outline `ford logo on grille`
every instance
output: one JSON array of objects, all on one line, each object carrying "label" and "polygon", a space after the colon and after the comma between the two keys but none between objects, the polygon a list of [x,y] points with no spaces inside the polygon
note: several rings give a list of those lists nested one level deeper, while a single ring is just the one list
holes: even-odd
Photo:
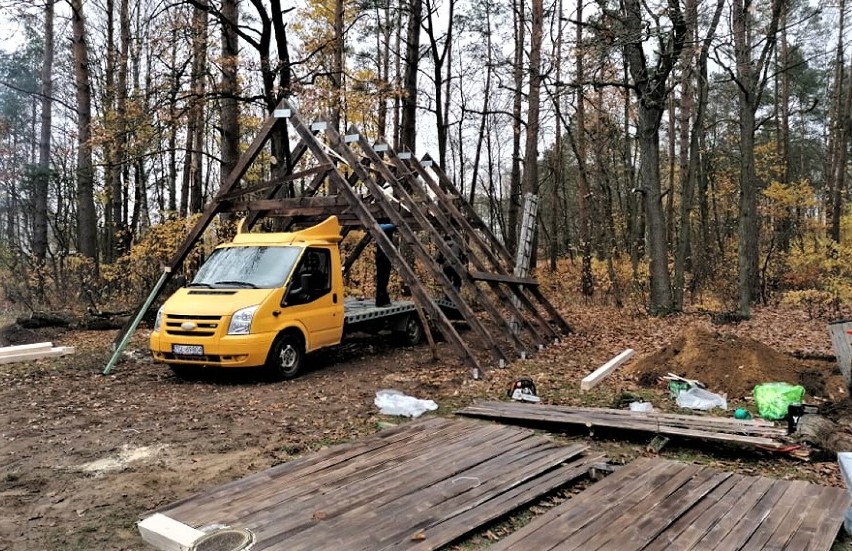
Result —
[{"label": "ford logo on grille", "polygon": [[190,331],[196,328],[196,324],[192,322],[183,322],[181,325],[181,329],[185,330],[186,331]]}]

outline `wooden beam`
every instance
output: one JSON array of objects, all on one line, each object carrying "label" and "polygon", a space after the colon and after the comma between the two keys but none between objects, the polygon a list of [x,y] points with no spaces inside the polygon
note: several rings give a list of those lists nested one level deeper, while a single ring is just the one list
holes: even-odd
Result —
[{"label": "wooden beam", "polygon": [[[438,267],[423,245],[413,234],[410,228],[405,225],[400,226],[400,221],[395,220],[397,213],[388,208],[388,202],[380,200],[379,196],[385,197],[383,193],[377,186],[371,192],[379,203],[384,205],[389,217],[398,227],[401,234],[408,242],[412,250],[424,266],[429,269],[435,279],[444,282],[444,291],[474,331],[480,336],[499,362],[508,363],[509,358],[487,329],[479,320],[476,315],[453,286],[447,277]],[[395,186],[394,190],[399,194],[405,204],[424,229],[430,233],[433,241],[437,244],[453,267],[461,275],[467,272],[449,248],[435,228],[429,224],[418,207],[411,199],[409,194],[399,186]],[[366,139],[359,134],[358,142],[362,150],[379,170],[385,180],[393,185],[397,180]],[[350,135],[358,131],[354,129],[349,131]]]},{"label": "wooden beam", "polygon": [[222,197],[222,200],[226,200],[238,198],[247,194],[265,190],[274,187],[279,188],[284,184],[298,179],[317,174],[324,174],[334,167],[331,165],[322,164],[315,167],[268,180],[262,183],[232,191]]},{"label": "wooden beam", "polygon": [[[464,210],[467,216],[488,239],[491,246],[497,251],[510,272],[514,270],[514,260],[502,241],[498,240],[490,229],[476,212],[471,205],[464,201],[459,201],[460,205]],[[571,328],[562,316],[543,295],[538,287],[527,287],[528,291],[547,312],[564,333],[571,333]],[[432,171],[437,175],[440,183],[453,195],[460,196],[459,191],[437,163],[436,164],[428,154],[423,157],[424,162],[430,163]]]},{"label": "wooden beam", "polygon": [[[461,277],[470,280],[467,268],[456,255],[442,234],[450,236],[459,243],[464,239],[440,209],[433,209],[434,220],[442,227],[441,231],[432,224],[419,205],[423,204],[428,211],[429,202],[415,199],[408,190],[417,191],[425,198],[426,195],[419,183],[411,177],[412,173],[405,167],[400,167],[400,177],[389,180],[392,188],[415,218],[427,232],[453,270]],[[485,295],[479,287],[470,282],[477,301],[489,314],[496,327],[502,329],[503,334],[514,347],[518,356],[523,357],[527,354],[526,345],[512,329],[505,317],[498,309],[490,297]],[[428,258],[434,266],[434,272],[443,275],[438,280],[444,283],[444,291],[449,294],[457,291],[432,257]],[[475,328],[468,315],[478,321],[476,315],[465,302],[463,305],[456,304],[459,310],[471,326]],[[377,155],[365,138],[361,137],[359,141],[363,150],[369,150],[367,155]],[[390,146],[382,144],[388,155],[392,151]],[[382,163],[385,168],[385,178],[392,175],[387,167]]]},{"label": "wooden beam", "polygon": [[1,347],[0,348],[0,358],[5,357],[19,355],[17,354],[39,351],[49,351],[54,345],[50,342],[43,342],[39,343]]},{"label": "wooden beam", "polygon": [[0,357],[0,364],[16,363],[40,359],[56,357],[72,354],[74,353],[75,349],[74,347],[55,347],[47,350],[40,349],[22,352],[16,354]]},{"label": "wooden beam", "polygon": [[[406,161],[397,158],[398,162],[411,166],[436,197],[442,198],[440,205],[446,208],[453,219],[459,223],[466,234],[478,247],[495,271],[509,275],[502,265],[500,258],[493,253],[489,244],[473,226],[466,215],[457,208],[452,198],[426,170],[420,162],[412,158]],[[555,339],[559,337],[558,333],[542,315],[522,289],[518,286],[509,288],[519,300],[521,304],[550,336]],[[510,299],[506,304],[511,313],[516,313],[517,319],[524,321],[524,326],[528,325],[523,315],[519,313]],[[485,266],[475,254],[471,260],[479,271],[484,270]],[[477,216],[475,212],[471,210],[470,214],[475,217]],[[465,206],[469,206],[466,202],[462,202]]]},{"label": "wooden beam", "polygon": [[581,390],[585,391],[589,390],[595,386],[618,367],[631,358],[635,352],[633,349],[628,348],[616,356],[582,379],[581,384]]}]

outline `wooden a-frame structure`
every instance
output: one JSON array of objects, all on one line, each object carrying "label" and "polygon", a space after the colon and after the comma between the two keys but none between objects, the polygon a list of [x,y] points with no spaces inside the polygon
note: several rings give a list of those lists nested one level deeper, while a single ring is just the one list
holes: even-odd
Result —
[{"label": "wooden a-frame structure", "polygon": [[[395,225],[401,242],[409,248],[417,262],[436,280],[468,325],[479,344],[502,367],[515,358],[522,358],[571,331],[568,324],[541,292],[535,279],[513,276],[514,263],[511,254],[459,193],[452,181],[428,155],[417,161],[409,152],[397,153],[385,143],[372,144],[353,127],[342,136],[324,122],[305,124],[287,100],[283,100],[268,119],[183,242],[151,294],[116,340],[125,342],[172,273],[177,270],[215,216],[224,212],[247,212],[246,230],[265,216],[282,217],[283,230],[302,223],[314,223],[335,214],[345,229],[362,228],[366,234],[345,260],[344,271],[349,269],[371,239],[389,259],[410,290],[427,332],[426,316],[468,363],[477,379],[483,374],[482,360],[455,328],[397,246],[382,229],[379,222],[389,222]],[[284,175],[259,185],[239,188],[240,181],[274,132],[292,129],[298,140],[290,153],[289,169]],[[421,239],[433,243],[460,277],[490,323],[483,323],[461,292],[457,291]],[[301,197],[277,198],[283,185],[311,178]],[[451,245],[454,240],[466,254],[459,258]],[[254,199],[261,192],[266,199]]]}]

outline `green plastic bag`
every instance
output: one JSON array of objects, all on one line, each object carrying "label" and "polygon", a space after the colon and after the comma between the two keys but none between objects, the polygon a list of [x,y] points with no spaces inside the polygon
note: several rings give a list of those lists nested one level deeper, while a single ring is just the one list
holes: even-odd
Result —
[{"label": "green plastic bag", "polygon": [[774,420],[782,419],[787,416],[788,405],[801,402],[805,393],[805,388],[799,385],[793,385],[781,382],[773,382],[756,385],[753,391],[753,394],[758,410],[760,416],[765,419]]}]

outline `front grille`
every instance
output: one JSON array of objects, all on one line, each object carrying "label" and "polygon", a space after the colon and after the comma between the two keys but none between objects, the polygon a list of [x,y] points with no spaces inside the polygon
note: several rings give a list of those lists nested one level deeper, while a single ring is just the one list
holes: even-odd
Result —
[{"label": "front grille", "polygon": [[[210,337],[214,335],[221,321],[222,316],[198,315],[198,316],[174,314],[166,314],[163,324],[167,334],[177,336],[200,337]],[[194,323],[196,327],[190,331],[182,328],[182,324],[187,322]]]}]

